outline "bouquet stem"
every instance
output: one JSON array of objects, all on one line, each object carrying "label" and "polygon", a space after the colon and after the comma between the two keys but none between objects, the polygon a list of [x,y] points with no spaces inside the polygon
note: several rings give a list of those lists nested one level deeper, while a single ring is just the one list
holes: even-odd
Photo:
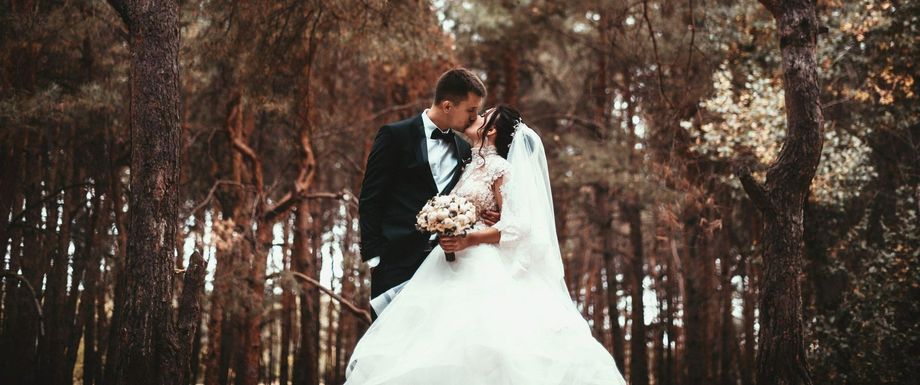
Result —
[{"label": "bouquet stem", "polygon": [[448,262],[452,262],[456,260],[456,257],[454,252],[447,252],[446,255],[446,259]]}]

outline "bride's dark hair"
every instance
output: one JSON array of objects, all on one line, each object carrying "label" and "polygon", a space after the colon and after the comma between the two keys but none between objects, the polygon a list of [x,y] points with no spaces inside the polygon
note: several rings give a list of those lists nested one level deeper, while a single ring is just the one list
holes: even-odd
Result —
[{"label": "bride's dark hair", "polygon": [[494,140],[494,144],[499,155],[507,159],[507,157],[516,127],[517,123],[521,122],[522,118],[520,112],[513,108],[505,104],[500,104],[495,107],[493,112],[483,126],[479,128],[478,133],[481,141],[484,143],[486,139],[486,133],[493,127],[497,130]]}]

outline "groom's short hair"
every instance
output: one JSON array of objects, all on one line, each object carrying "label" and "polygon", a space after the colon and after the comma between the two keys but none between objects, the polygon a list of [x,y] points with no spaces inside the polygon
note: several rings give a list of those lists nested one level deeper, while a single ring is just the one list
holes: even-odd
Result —
[{"label": "groom's short hair", "polygon": [[435,91],[435,105],[445,100],[449,100],[455,104],[459,103],[467,98],[470,92],[484,98],[486,95],[486,88],[480,79],[472,72],[462,67],[458,67],[447,71],[440,77],[437,83]]}]

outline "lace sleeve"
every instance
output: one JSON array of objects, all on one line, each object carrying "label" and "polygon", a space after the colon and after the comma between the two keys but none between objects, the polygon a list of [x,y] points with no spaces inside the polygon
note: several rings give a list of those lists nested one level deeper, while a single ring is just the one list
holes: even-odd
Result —
[{"label": "lace sleeve", "polygon": [[513,177],[510,172],[507,162],[494,166],[494,171],[490,173],[493,185],[501,177],[501,183],[498,187],[498,193],[501,197],[502,204],[501,219],[492,226],[501,232],[501,236],[499,244],[502,246],[513,246],[520,238],[525,229],[525,225],[519,215],[520,209],[518,202],[512,202],[509,196],[509,191],[508,187]]},{"label": "lace sleeve", "polygon": [[508,171],[510,167],[507,161],[503,158],[497,156],[487,162],[487,171],[488,185],[493,186],[497,179],[503,177]]}]

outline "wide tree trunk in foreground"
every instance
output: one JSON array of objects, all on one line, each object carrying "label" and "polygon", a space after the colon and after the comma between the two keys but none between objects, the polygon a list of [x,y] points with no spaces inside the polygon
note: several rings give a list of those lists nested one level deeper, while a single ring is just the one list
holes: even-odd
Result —
[{"label": "wide tree trunk in foreground", "polygon": [[812,384],[806,363],[800,277],[804,247],[803,236],[803,208],[810,184],[815,174],[823,145],[822,115],[819,98],[815,52],[818,27],[814,0],[760,0],[776,19],[782,53],[787,131],[779,156],[767,171],[765,183],[761,185],[745,170],[740,171],[740,179],[748,195],[764,214],[764,256],[762,284],[760,294],[760,315],[759,346],[756,377],[758,385],[785,384]]},{"label": "wide tree trunk in foreground", "polygon": [[178,384],[181,378],[180,347],[172,309],[174,265],[178,208],[180,126],[179,117],[179,79],[178,64],[179,42],[178,5],[175,0],[149,1],[109,0],[128,28],[131,57],[130,68],[131,184],[128,243],[120,317],[112,336],[115,340],[107,362],[106,384],[155,385]]}]

